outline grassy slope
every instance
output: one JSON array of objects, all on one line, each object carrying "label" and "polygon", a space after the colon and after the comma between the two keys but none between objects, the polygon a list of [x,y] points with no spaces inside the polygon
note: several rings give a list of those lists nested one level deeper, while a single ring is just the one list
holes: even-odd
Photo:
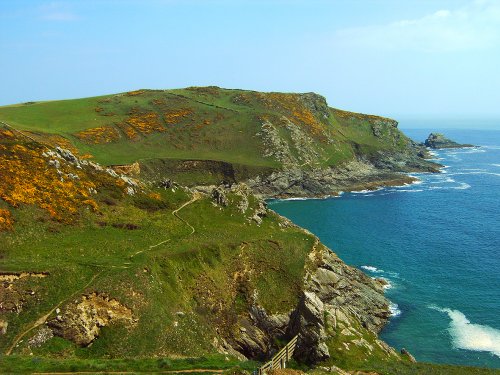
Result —
[{"label": "grassy slope", "polygon": [[[4,351],[17,335],[39,316],[61,302],[94,290],[113,296],[132,308],[140,318],[140,322],[130,332],[123,329],[104,329],[99,340],[87,348],[80,348],[65,340],[55,340],[33,353],[41,355],[92,357],[128,357],[158,355],[205,355],[212,352],[211,339],[215,333],[203,319],[205,313],[198,311],[200,305],[195,301],[204,292],[196,288],[198,281],[214,282],[206,287],[237,310],[237,302],[227,289],[233,273],[242,267],[234,259],[244,241],[249,244],[246,253],[248,262],[263,269],[279,266],[279,272],[263,274],[254,280],[261,290],[260,300],[271,311],[285,311],[295,304],[302,274],[304,259],[312,244],[312,238],[298,230],[280,231],[274,217],[267,218],[260,228],[253,224],[249,224],[233,210],[219,210],[206,200],[200,200],[183,209],[179,214],[198,230],[191,236],[189,227],[172,215],[172,208],[164,208],[152,213],[135,207],[133,202],[102,208],[100,218],[86,217],[76,226],[58,226],[46,220],[45,213],[30,207],[14,211],[16,225],[15,232],[0,234],[3,245],[2,271],[47,271],[51,276],[36,281],[26,280],[25,289],[35,288],[39,301],[31,300],[19,315],[10,313],[5,316],[9,322],[9,330],[0,343],[0,350]],[[163,198],[175,207],[188,200],[184,192],[162,192]],[[139,229],[131,230],[112,227],[122,223],[138,225]],[[178,310],[187,314],[180,318],[176,316]],[[174,328],[173,321],[178,321],[180,328]],[[153,249],[149,247],[169,240]],[[84,287],[93,277],[90,287]],[[144,252],[134,256],[140,249]]]},{"label": "grassy slope", "polygon": [[[16,208],[0,199],[0,208],[11,212],[14,230],[0,231],[1,272],[46,272],[48,276],[41,279],[28,277],[14,282],[15,296],[0,288],[0,295],[6,305],[21,295],[22,306],[18,313],[0,306],[0,319],[9,322],[7,332],[0,341],[0,352],[5,353],[21,338],[12,353],[28,354],[27,341],[38,329],[21,337],[39,317],[78,298],[83,294],[95,291],[111,296],[130,308],[139,321],[130,328],[119,324],[103,329],[98,340],[88,347],[82,348],[65,339],[55,338],[39,348],[31,348],[34,355],[62,358],[114,358],[152,356],[199,356],[213,354],[215,350],[212,343],[216,328],[231,330],[239,312],[246,311],[249,297],[246,292],[258,288],[260,303],[270,312],[285,312],[296,305],[302,282],[305,258],[314,241],[313,237],[296,228],[280,229],[280,217],[271,213],[260,225],[248,220],[257,201],[251,197],[247,214],[243,215],[235,206],[241,197],[229,195],[234,204],[224,209],[214,206],[207,197],[194,200],[190,193],[182,189],[172,190],[157,189],[131,197],[112,185],[101,186],[94,198],[98,208],[95,213],[88,210],[86,204],[78,208],[78,215],[68,212],[57,221],[50,217],[51,207],[44,206],[44,201],[32,200],[44,190],[53,195],[57,192],[46,188],[58,179],[56,172],[39,177],[33,169],[30,178],[37,184],[22,186],[23,190],[42,189],[23,197],[3,183],[0,187],[0,196],[8,201],[17,198]],[[40,153],[44,150],[23,138],[13,138],[12,133],[7,138],[0,133],[0,156],[5,157],[15,150],[22,150],[0,166],[4,174],[15,158],[22,157],[32,149]],[[236,278],[247,269],[262,270],[250,280]],[[80,182],[90,177],[98,181],[98,175],[88,175],[85,168],[80,174]],[[222,303],[222,308],[216,311],[212,309]],[[175,217],[173,211],[183,206]]]},{"label": "grassy slope", "polygon": [[[318,153],[315,163],[319,165],[334,165],[354,157],[354,142],[366,153],[403,148],[408,140],[402,136],[398,144],[394,144],[390,135],[378,138],[373,136],[370,117],[352,114],[356,117],[342,116],[345,112],[333,111],[329,119],[322,118],[306,107],[297,94],[256,93],[248,91],[213,88],[189,88],[174,90],[155,91],[145,90],[136,92],[82,99],[33,103],[0,107],[0,121],[4,121],[21,130],[61,135],[67,138],[83,153],[92,153],[96,161],[106,164],[126,164],[141,159],[159,158],[217,160],[254,166],[280,167],[280,163],[270,157],[263,156],[262,140],[256,135],[261,129],[261,117],[267,117],[277,124],[282,116],[286,116],[301,127],[314,141],[313,147]],[[125,123],[133,112],[156,114],[159,126],[156,131],[141,134],[130,140],[120,124]],[[113,129],[114,139],[107,143],[97,143],[80,139],[75,136],[78,132],[97,127],[109,127]],[[281,124],[279,130],[283,137],[288,140],[292,154],[298,153],[290,139],[290,132]],[[325,134],[334,141],[328,143],[325,139]],[[184,110],[190,112],[182,116],[178,115]],[[173,114],[174,118],[168,119],[165,114]]]},{"label": "grassy slope", "polygon": [[[23,294],[23,306],[19,313],[0,310],[0,318],[9,321],[8,331],[0,341],[0,352],[5,353],[22,333],[30,329],[38,318],[58,306],[62,308],[83,294],[95,291],[109,295],[131,308],[138,319],[137,325],[129,326],[118,323],[102,329],[98,340],[88,347],[80,347],[66,339],[55,337],[40,347],[28,349],[27,340],[37,332],[36,328],[26,334],[13,349],[13,357],[0,358],[0,370],[59,369],[163,369],[232,367],[235,363],[214,355],[212,343],[215,328],[230,329],[238,314],[247,308],[248,296],[244,293],[254,287],[259,290],[259,302],[270,312],[285,312],[296,304],[303,276],[304,261],[314,241],[312,236],[296,228],[280,228],[280,218],[272,214],[265,218],[260,227],[250,221],[233,206],[223,209],[214,206],[208,198],[199,199],[184,207],[178,214],[197,231],[191,234],[191,227],[174,215],[173,211],[192,199],[191,194],[181,188],[175,191],[153,189],[159,200],[143,193],[131,198],[110,185],[108,176],[95,199],[99,209],[94,213],[83,206],[78,208],[76,219],[70,226],[50,217],[49,213],[38,204],[20,204],[15,208],[0,199],[0,209],[8,209],[13,216],[14,230],[0,232],[1,272],[46,272],[50,275],[42,279],[27,278],[17,281],[15,285]],[[35,131],[48,131],[75,139],[71,134],[88,126],[77,122],[76,118],[84,119],[103,97],[77,101],[53,102],[7,107],[0,109],[1,119],[24,130]],[[337,121],[338,131],[354,135],[367,150],[380,147],[372,141],[370,124],[352,126],[351,119],[339,116],[331,121]],[[381,373],[415,373],[415,366],[386,363],[357,363],[355,358],[342,357],[342,353],[335,353],[336,359],[348,368],[382,368]],[[125,155],[135,153],[129,147],[136,147],[144,152],[160,152],[150,143],[152,138],[166,137],[167,131],[144,136],[136,141],[121,140],[114,145]],[[214,108],[225,106],[229,112],[236,107],[231,98],[235,92],[218,96],[208,104],[199,103],[201,93],[176,89],[175,95],[195,96],[197,101],[189,100],[190,105]],[[188,363],[171,363],[152,360],[137,362],[120,358],[173,357],[201,357]],[[250,143],[249,150],[241,150],[240,157],[246,158],[245,152],[251,152],[255,160],[249,159],[255,165],[273,165],[267,159],[258,157]],[[248,281],[235,278],[237,274],[248,268],[262,270]],[[430,373],[460,373],[457,366],[441,372],[441,366],[422,365]],[[110,145],[81,145],[83,151],[102,152],[101,159]],[[31,174],[30,178],[39,182],[39,192],[30,198],[33,202],[50,181]],[[237,159],[229,145],[216,151],[233,161]],[[129,104],[120,110],[124,96],[119,96],[113,108],[116,113],[129,111]],[[153,99],[140,96],[124,97],[145,106]],[[30,150],[34,144],[23,137],[14,142]],[[7,147],[13,138],[4,134],[0,138],[0,145]],[[191,150],[177,150],[180,156],[192,158]],[[196,150],[198,157],[209,157],[201,146]],[[248,119],[254,121],[254,112],[247,114]],[[224,308],[219,310],[213,308],[222,302]],[[23,357],[32,352],[35,359]],[[108,116],[100,116],[99,120],[108,121]],[[158,92],[143,94],[157,97]],[[69,106],[61,111],[61,103]],[[239,197],[229,197],[237,203]],[[251,199],[250,208],[257,203]],[[89,175],[93,181],[98,175]]]}]

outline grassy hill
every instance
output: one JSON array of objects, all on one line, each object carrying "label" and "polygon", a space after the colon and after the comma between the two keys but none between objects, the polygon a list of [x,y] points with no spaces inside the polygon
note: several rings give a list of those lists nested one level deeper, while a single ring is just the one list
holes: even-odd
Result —
[{"label": "grassy hill", "polygon": [[[265,93],[223,89],[216,87],[193,87],[174,90],[141,90],[114,95],[72,100],[27,103],[0,108],[0,120],[47,144],[64,146],[106,165],[120,165],[138,162],[149,177],[156,175],[169,175],[186,184],[204,184],[217,182],[228,177],[224,171],[228,165],[241,180],[294,168],[309,170],[337,167],[360,158],[371,161],[381,159],[381,154],[395,156],[399,163],[391,164],[398,172],[430,168],[421,160],[410,166],[407,159],[417,160],[413,143],[397,129],[397,122],[385,118],[348,112],[330,108],[323,97],[314,93],[300,94]],[[211,163],[212,175],[185,167],[182,162],[188,160],[225,162],[225,165]]]},{"label": "grassy hill", "polygon": [[[245,177],[302,168],[314,170],[339,166],[346,161],[362,158],[375,161],[415,153],[411,142],[399,132],[392,120],[329,109],[322,98],[314,94],[269,94],[214,88],[193,88],[184,90],[144,91],[78,100],[22,104],[0,108],[0,144],[0,368],[0,372],[100,370],[136,371],[225,370],[238,366],[249,371],[268,358],[296,334],[300,336],[295,366],[338,364],[347,369],[375,370],[381,373],[417,373],[421,370],[431,374],[492,373],[488,370],[413,364],[377,338],[377,333],[389,316],[389,307],[381,284],[342,262],[313,235],[271,211],[243,184],[192,189],[169,181],[160,184],[148,178],[156,167],[169,176],[181,163],[215,162],[214,170],[190,169],[191,182],[216,182],[217,170],[221,165]],[[155,162],[141,164],[142,172],[132,178],[96,163],[121,164],[136,162],[142,158]]]}]

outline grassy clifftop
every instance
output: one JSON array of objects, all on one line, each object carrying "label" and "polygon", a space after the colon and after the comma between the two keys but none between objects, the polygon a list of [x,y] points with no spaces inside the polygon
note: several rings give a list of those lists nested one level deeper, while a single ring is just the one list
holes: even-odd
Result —
[{"label": "grassy clifftop", "polygon": [[73,100],[27,103],[0,108],[0,119],[19,129],[45,135],[47,142],[61,142],[60,136],[65,138],[83,153],[91,153],[99,163],[108,164],[126,164],[142,159],[157,158],[215,160],[257,166],[282,167],[291,163],[315,166],[332,166],[352,158],[358,153],[368,154],[383,150],[392,151],[403,151],[411,142],[396,129],[397,123],[389,119],[337,110],[329,107],[323,97],[313,93],[301,94],[265,93],[209,87],[194,87],[175,90],[140,90],[121,94]]},{"label": "grassy clifftop", "polygon": [[41,142],[52,146],[59,145],[106,165],[134,165],[133,174],[144,179],[157,181],[168,178],[187,186],[246,182],[256,192],[265,196],[307,196],[324,195],[355,188],[374,188],[378,185],[408,182],[399,172],[436,171],[438,166],[425,160],[425,151],[397,129],[397,122],[386,118],[349,112],[331,108],[322,96],[314,94],[267,93],[211,87],[193,87],[176,90],[139,90],[120,94],[82,99],[29,103],[0,107],[0,120]]}]

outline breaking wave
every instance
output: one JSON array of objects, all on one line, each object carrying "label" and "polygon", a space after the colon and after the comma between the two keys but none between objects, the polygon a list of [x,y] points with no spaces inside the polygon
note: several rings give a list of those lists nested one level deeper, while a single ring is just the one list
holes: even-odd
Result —
[{"label": "breaking wave", "polygon": [[448,330],[451,336],[453,345],[455,348],[473,351],[489,352],[499,357],[500,357],[500,330],[493,328],[489,326],[471,323],[461,311],[447,308],[441,308],[432,304],[429,308],[430,308],[447,314],[451,320]]},{"label": "breaking wave", "polygon": [[375,273],[381,273],[385,271],[379,269],[376,267],[368,265],[364,265],[359,268],[361,268],[368,271]]},{"label": "breaking wave", "polygon": [[400,316],[402,312],[401,311],[396,303],[390,302],[389,306],[390,314],[391,312],[391,317],[395,317]]}]

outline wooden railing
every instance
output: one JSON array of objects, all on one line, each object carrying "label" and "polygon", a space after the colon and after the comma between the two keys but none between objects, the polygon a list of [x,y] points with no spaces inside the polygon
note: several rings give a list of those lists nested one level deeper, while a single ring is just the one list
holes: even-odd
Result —
[{"label": "wooden railing", "polygon": [[289,341],[287,345],[274,355],[270,361],[266,363],[258,369],[258,375],[264,375],[266,371],[275,369],[279,369],[286,368],[286,364],[292,357],[296,347],[298,338],[298,334]]}]

